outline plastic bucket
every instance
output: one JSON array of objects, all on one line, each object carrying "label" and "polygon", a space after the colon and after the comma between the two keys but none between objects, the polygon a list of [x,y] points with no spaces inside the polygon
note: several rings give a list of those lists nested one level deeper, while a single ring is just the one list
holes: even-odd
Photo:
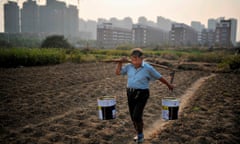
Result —
[{"label": "plastic bucket", "polygon": [[167,98],[163,98],[162,101],[162,118],[165,120],[173,120],[178,119],[178,117],[179,103],[180,103],[178,99],[170,97],[165,97]]},{"label": "plastic bucket", "polygon": [[116,117],[116,97],[107,96],[103,96],[103,97],[98,98],[98,107],[99,119],[104,120],[115,119]]}]

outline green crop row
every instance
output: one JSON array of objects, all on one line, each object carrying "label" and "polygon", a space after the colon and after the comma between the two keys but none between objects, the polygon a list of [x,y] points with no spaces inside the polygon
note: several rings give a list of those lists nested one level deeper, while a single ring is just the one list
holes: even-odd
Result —
[{"label": "green crop row", "polygon": [[[109,50],[99,49],[86,49],[82,50],[78,49],[55,49],[51,48],[45,49],[41,48],[10,48],[8,49],[0,49],[0,67],[6,67],[29,66],[45,65],[54,64],[58,64],[67,61],[78,63],[85,62],[92,62],[104,60],[109,59],[119,58],[123,56],[130,56],[130,50],[121,50],[113,49]],[[170,60],[174,60],[183,59],[184,61],[195,62],[200,62],[219,63],[223,65],[230,65],[232,63],[231,67],[236,67],[237,63],[238,65],[239,58],[234,57],[233,53],[229,53],[224,51],[210,51],[212,52],[201,50],[178,50],[144,50],[145,56],[148,57],[158,57]]]},{"label": "green crop row", "polygon": [[59,49],[41,49],[17,48],[12,48],[10,49],[0,49],[0,67],[8,67],[27,66],[48,65],[51,64],[58,64],[64,61],[65,61],[65,53],[63,50]]}]

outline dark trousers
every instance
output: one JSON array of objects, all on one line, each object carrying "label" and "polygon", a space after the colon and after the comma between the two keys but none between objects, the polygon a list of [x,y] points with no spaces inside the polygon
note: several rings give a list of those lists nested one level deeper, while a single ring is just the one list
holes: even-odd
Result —
[{"label": "dark trousers", "polygon": [[128,87],[127,91],[128,101],[129,110],[132,122],[133,122],[135,130],[136,130],[138,134],[144,133],[143,132],[143,118],[142,120],[144,108],[146,104],[149,97],[149,90],[147,89],[141,90],[143,89],[129,89]]}]

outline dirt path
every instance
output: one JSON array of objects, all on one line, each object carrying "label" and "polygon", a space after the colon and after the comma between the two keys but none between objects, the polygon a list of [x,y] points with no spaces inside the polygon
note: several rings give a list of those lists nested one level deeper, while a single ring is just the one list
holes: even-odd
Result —
[{"label": "dirt path", "polygon": [[169,124],[166,124],[163,131],[156,132],[156,135],[151,139],[149,143],[154,144],[171,144],[175,143],[188,144],[196,143],[197,144],[210,144],[214,143],[219,144],[238,144],[240,140],[240,125],[239,121],[240,115],[240,89],[239,85],[240,75],[231,73],[227,73],[221,74],[219,73],[214,76],[210,78],[202,85],[197,89],[195,93],[192,97],[188,99],[188,103],[183,109],[178,120],[174,121],[169,121]]},{"label": "dirt path", "polygon": [[189,101],[189,99],[190,99],[194,96],[196,91],[198,90],[200,86],[204,84],[205,81],[217,75],[215,74],[211,74],[211,75],[204,77],[203,77],[199,79],[195,82],[192,85],[192,86],[187,89],[185,94],[181,96],[180,102],[181,102],[179,109],[179,113],[182,113],[184,108],[188,105]]},{"label": "dirt path", "polygon": [[[211,74],[211,75],[199,78],[199,79],[192,84],[180,98],[179,100],[180,100],[179,114],[180,116],[180,112],[181,114],[183,110],[188,104],[189,100],[194,94],[203,83],[210,78],[211,78],[215,76],[215,74]],[[149,139],[158,133],[158,134],[165,129],[165,125],[169,124],[170,121],[162,120],[164,119],[160,119],[156,121],[151,125],[151,126],[146,129],[144,133],[146,138],[146,142],[148,142],[148,138]]]}]

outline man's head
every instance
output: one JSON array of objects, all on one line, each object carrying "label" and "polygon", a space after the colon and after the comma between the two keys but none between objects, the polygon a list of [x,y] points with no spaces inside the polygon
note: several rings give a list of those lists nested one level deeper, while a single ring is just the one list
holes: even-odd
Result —
[{"label": "man's head", "polygon": [[141,48],[135,48],[133,49],[132,49],[130,57],[131,57],[131,61],[133,65],[137,68],[141,67],[143,59],[143,52]]},{"label": "man's head", "polygon": [[140,48],[134,48],[133,50],[132,48],[131,55],[132,56],[142,57],[143,55],[143,50]]}]

